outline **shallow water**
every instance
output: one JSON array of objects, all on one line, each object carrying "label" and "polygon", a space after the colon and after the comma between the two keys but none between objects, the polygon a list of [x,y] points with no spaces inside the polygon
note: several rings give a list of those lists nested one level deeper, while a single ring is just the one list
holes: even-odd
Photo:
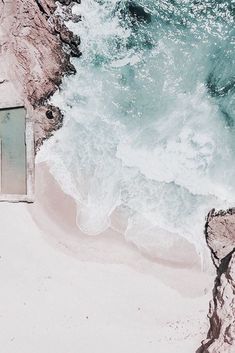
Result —
[{"label": "shallow water", "polygon": [[39,160],[49,160],[52,172],[65,192],[72,196],[80,204],[77,222],[82,231],[96,236],[111,225],[110,216],[114,210],[124,212],[129,222],[124,237],[149,253],[161,243],[165,247],[172,245],[174,236],[181,236],[195,244],[199,253],[204,245],[203,227],[205,214],[213,207],[229,207],[235,199],[234,138],[235,45],[234,27],[235,1],[202,1],[172,0],[157,1],[151,0],[130,2],[122,0],[87,0],[74,7],[74,11],[82,16],[82,21],[76,24],[69,23],[70,28],[81,37],[82,57],[73,61],[77,69],[76,76],[64,79],[62,90],[54,96],[53,102],[61,107],[65,114],[64,126],[46,143],[39,156]]}]

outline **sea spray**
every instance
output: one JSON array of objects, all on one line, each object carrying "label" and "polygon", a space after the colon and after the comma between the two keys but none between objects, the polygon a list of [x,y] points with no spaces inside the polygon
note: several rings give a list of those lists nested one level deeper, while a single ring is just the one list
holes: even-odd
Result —
[{"label": "sea spray", "polygon": [[234,26],[235,6],[233,1],[153,1],[87,0],[73,7],[73,11],[80,15],[82,20],[78,23],[69,23],[70,28],[81,37],[82,57],[73,61],[77,70],[76,76],[64,79],[62,90],[53,97],[53,103],[59,106],[65,114],[64,125],[43,147],[38,157],[38,161],[48,160],[52,172],[64,191],[73,197],[78,204],[77,224],[82,231],[90,235],[97,235],[112,225],[111,216],[114,211],[124,213],[128,223],[125,238],[147,252],[174,245],[174,237],[182,237],[194,244],[199,253],[204,245],[203,229],[204,217],[212,207],[227,207],[233,204],[235,197],[235,181],[234,154],[235,150],[234,127],[235,83]]}]

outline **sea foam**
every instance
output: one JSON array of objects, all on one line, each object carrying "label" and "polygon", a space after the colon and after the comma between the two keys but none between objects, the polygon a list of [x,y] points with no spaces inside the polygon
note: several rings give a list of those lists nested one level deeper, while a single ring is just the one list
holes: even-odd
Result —
[{"label": "sea foam", "polygon": [[234,44],[231,40],[233,17],[227,2],[223,7],[213,1],[201,2],[174,2],[152,1],[138,2],[152,18],[147,23],[130,12],[129,2],[114,0],[101,1],[95,0],[86,0],[72,10],[81,15],[82,21],[75,24],[70,22],[69,27],[81,37],[82,58],[73,60],[78,73],[73,77],[65,78],[61,90],[54,95],[52,102],[60,107],[65,115],[63,127],[44,145],[38,157],[38,161],[48,161],[52,172],[64,191],[73,197],[78,204],[77,225],[84,232],[90,235],[98,235],[112,225],[111,214],[120,210],[125,215],[128,224],[125,234],[126,239],[148,252],[155,248],[171,246],[174,236],[182,237],[194,244],[199,253],[204,246],[203,228],[205,215],[213,207],[227,207],[233,204],[235,195],[234,142],[233,116],[234,100],[233,89],[224,89],[225,95],[219,93],[231,82],[235,66],[233,55]]}]

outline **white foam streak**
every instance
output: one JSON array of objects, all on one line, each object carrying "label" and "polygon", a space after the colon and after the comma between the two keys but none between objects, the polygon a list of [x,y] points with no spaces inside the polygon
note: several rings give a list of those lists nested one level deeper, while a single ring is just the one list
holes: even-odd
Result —
[{"label": "white foam streak", "polygon": [[[52,172],[65,192],[73,197],[78,205],[77,223],[83,232],[92,235],[100,234],[111,225],[111,216],[114,210],[124,210],[126,216],[129,220],[125,236],[127,240],[152,253],[161,246],[166,248],[174,243],[174,237],[183,237],[195,245],[199,253],[204,245],[203,227],[205,214],[213,207],[226,207],[232,204],[235,197],[234,152],[234,140],[230,130],[226,128],[223,117],[214,99],[210,98],[204,84],[210,68],[208,54],[214,44],[214,36],[211,45],[209,40],[201,41],[192,37],[193,24],[186,37],[186,28],[181,32],[169,32],[169,26],[154,28],[154,23],[135,32],[127,24],[123,25],[115,11],[118,4],[117,0],[103,2],[92,0],[87,0],[74,7],[74,12],[82,15],[82,21],[77,24],[69,24],[71,29],[81,36],[83,57],[75,62],[77,72],[76,77],[65,78],[62,91],[54,96],[53,102],[65,112],[64,126],[44,146],[38,157],[39,161],[45,160],[49,161]],[[154,14],[155,3],[151,2],[151,10]],[[200,30],[197,26],[197,37]]]}]

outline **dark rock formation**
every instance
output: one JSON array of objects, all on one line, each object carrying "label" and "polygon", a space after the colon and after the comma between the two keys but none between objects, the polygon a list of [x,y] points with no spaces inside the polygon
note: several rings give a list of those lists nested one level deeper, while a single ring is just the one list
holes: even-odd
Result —
[{"label": "dark rock formation", "polygon": [[137,21],[143,21],[149,23],[151,22],[151,14],[148,13],[143,7],[136,4],[134,2],[130,2],[128,6],[128,10],[130,15],[132,18],[133,19]]},{"label": "dark rock formation", "polygon": [[80,42],[80,38],[76,35],[72,34],[74,33],[68,29],[62,20],[59,16],[56,16],[54,20],[54,25],[55,31],[59,36],[61,40],[66,46],[67,52],[72,56],[77,57],[81,56],[81,53],[79,49]]},{"label": "dark rock formation", "polygon": [[207,243],[211,250],[212,258],[217,269],[217,275],[213,291],[213,298],[210,303],[209,313],[210,327],[208,334],[207,339],[202,342],[202,346],[198,349],[197,353],[235,353],[235,209],[233,208],[226,211],[215,212],[213,209],[208,215],[205,230]]},{"label": "dark rock formation", "polygon": [[219,79],[216,79],[213,74],[209,74],[208,78],[207,79],[206,86],[209,94],[213,97],[223,97],[229,94],[229,93],[233,93],[235,90],[235,79],[233,78],[228,79],[228,82],[218,85]]},{"label": "dark rock formation", "polygon": [[124,2],[120,1],[116,3],[116,10],[123,19],[130,20],[132,24],[134,27],[140,23],[144,24],[145,23],[150,23],[151,21],[151,15],[144,7],[139,5],[132,1],[128,2]]}]

